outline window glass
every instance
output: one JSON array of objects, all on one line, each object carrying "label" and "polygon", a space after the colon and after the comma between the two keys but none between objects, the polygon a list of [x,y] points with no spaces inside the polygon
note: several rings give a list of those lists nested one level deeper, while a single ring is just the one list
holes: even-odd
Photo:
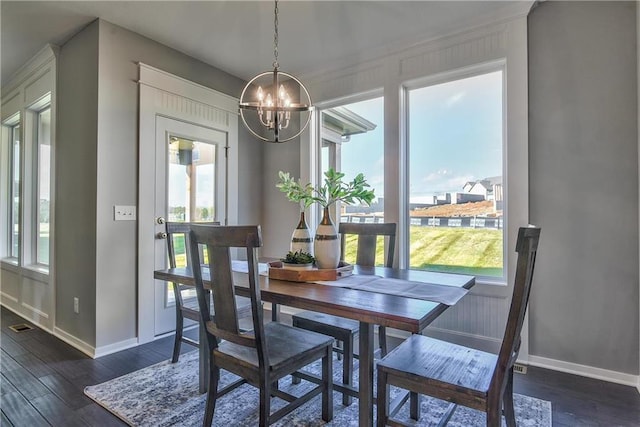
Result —
[{"label": "window glass", "polygon": [[409,138],[409,266],[414,269],[467,273],[487,277],[503,277],[504,240],[503,235],[503,206],[504,202],[503,181],[503,73],[501,70],[420,88],[408,90]]},{"label": "window glass", "polygon": [[38,202],[37,208],[36,235],[36,263],[45,265],[49,265],[49,239],[50,217],[50,176],[51,154],[51,110],[48,108],[38,113],[38,129],[37,134],[38,154],[38,168],[37,172],[38,176],[37,198]]},{"label": "window glass", "polygon": [[[169,151],[168,213],[169,221],[178,222],[209,222],[214,221],[217,213],[215,201],[216,191],[217,152],[216,145],[180,137],[172,136],[169,140]],[[174,236],[174,245],[177,267],[183,267],[187,265],[185,241],[184,236]],[[166,298],[167,304],[173,304],[175,299],[172,287],[169,283],[166,292]],[[183,298],[191,298],[196,296],[195,289],[190,289],[182,293]],[[207,263],[207,255],[206,248],[203,248],[203,260]]]},{"label": "window glass", "polygon": [[[321,139],[322,143],[321,158],[321,169],[323,173],[331,167],[346,174],[343,180],[350,181],[358,174],[362,172],[375,193],[376,197],[370,206],[362,205],[340,206],[339,222],[361,222],[365,223],[384,222],[384,97],[380,97],[363,101],[350,103],[322,110],[322,122]],[[354,264],[357,244],[356,236],[351,236],[346,240],[345,261]],[[375,264],[384,265],[384,247],[382,238],[378,245],[378,252]]]},{"label": "window glass", "polygon": [[9,221],[11,229],[10,236],[10,257],[15,258],[19,258],[20,244],[20,202],[21,194],[20,190],[21,176],[21,130],[20,125],[16,125],[11,128],[11,181],[10,196],[11,200],[10,221]]}]

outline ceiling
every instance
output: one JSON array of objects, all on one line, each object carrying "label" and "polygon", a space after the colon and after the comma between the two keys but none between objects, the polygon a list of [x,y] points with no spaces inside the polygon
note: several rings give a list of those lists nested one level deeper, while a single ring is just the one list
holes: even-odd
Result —
[{"label": "ceiling", "polygon": [[[0,2],[1,26],[1,75],[3,86],[21,66],[48,43],[62,45],[93,20],[100,18],[150,38],[246,80],[260,71],[269,69],[273,61],[273,2],[269,1],[45,1],[4,1]],[[283,71],[302,75],[328,69],[333,69],[372,59],[419,42],[527,12],[533,1],[308,1],[280,1],[279,6],[279,63]]]}]

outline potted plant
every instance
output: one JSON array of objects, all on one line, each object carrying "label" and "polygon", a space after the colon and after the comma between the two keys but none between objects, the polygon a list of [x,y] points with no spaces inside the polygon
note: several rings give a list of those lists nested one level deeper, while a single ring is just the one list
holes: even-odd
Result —
[{"label": "potted plant", "polygon": [[313,253],[313,238],[306,222],[305,217],[305,210],[314,203],[313,194],[313,188],[309,182],[303,186],[299,179],[298,182],[289,175],[291,174],[279,171],[279,182],[275,185],[279,190],[285,193],[287,198],[291,201],[299,204],[300,208],[300,219],[298,224],[292,234],[290,248],[291,253],[301,251],[311,254]]},{"label": "potted plant", "polygon": [[340,257],[340,244],[335,226],[330,216],[330,207],[339,201],[348,205],[358,202],[369,205],[375,197],[374,191],[370,187],[362,173],[358,174],[351,182],[343,182],[345,174],[331,169],[324,173],[324,184],[315,189],[310,184],[302,185],[300,181],[296,181],[287,173],[279,172],[280,180],[277,186],[281,191],[286,192],[291,201],[290,194],[299,197],[298,201],[303,201],[306,207],[314,202],[323,207],[323,217],[317,228],[314,243],[314,254],[318,268],[337,268]]},{"label": "potted plant", "polygon": [[283,268],[297,270],[308,270],[312,269],[315,258],[309,253],[301,250],[296,252],[290,251],[288,252],[285,257],[281,259],[283,264]]}]

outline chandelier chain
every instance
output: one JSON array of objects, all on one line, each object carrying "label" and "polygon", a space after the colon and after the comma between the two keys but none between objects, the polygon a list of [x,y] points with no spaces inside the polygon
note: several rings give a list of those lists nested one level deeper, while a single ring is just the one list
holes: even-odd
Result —
[{"label": "chandelier chain", "polygon": [[274,61],[273,66],[277,69],[279,65],[278,62],[278,11],[279,13],[278,6],[278,0],[275,0],[274,19]]}]

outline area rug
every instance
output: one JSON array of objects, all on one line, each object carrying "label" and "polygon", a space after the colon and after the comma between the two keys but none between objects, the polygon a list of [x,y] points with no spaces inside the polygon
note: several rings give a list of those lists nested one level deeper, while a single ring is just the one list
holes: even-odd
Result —
[{"label": "area rug", "polygon": [[[85,388],[86,395],[128,424],[135,427],[200,426],[203,418],[206,395],[198,393],[198,355],[196,351],[181,355],[179,363],[163,362],[103,383]],[[213,426],[258,426],[259,395],[257,389],[246,384],[221,398],[217,401]],[[275,426],[358,426],[358,402],[356,398],[351,406],[345,407],[341,404],[341,394],[334,392],[334,419],[328,424],[321,420],[321,396],[316,397],[278,422]],[[551,402],[516,394],[514,398],[517,426],[551,427]],[[415,425],[435,425],[446,409],[447,403],[422,396],[421,401],[421,419]],[[448,426],[463,427],[487,425],[484,413],[459,406]],[[314,385],[304,381],[297,385],[292,384],[288,377],[280,380],[279,387],[292,394],[299,395]],[[223,386],[238,378],[232,374],[222,371],[220,382]],[[342,363],[334,358],[334,377],[338,382],[341,377]],[[396,417],[412,424],[408,414],[408,403]],[[317,363],[304,369],[312,373],[319,374],[321,365]],[[285,405],[283,400],[272,399],[272,411]],[[391,396],[397,395],[400,391],[392,387]]]}]

